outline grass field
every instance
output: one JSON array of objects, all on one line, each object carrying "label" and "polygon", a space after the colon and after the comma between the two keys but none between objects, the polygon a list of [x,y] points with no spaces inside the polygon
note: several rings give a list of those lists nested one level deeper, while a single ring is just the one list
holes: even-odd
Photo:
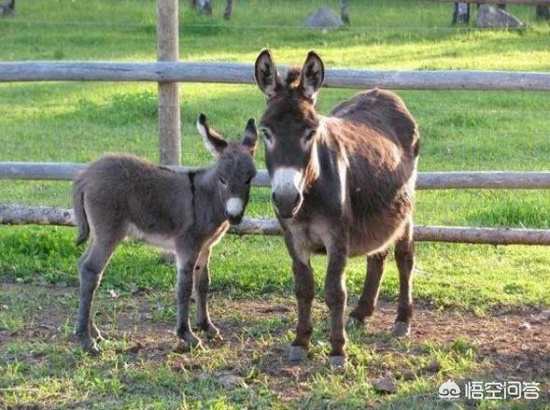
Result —
[{"label": "grass field", "polygon": [[[171,352],[174,305],[171,294],[175,281],[174,268],[160,262],[159,253],[132,242],[120,247],[107,271],[100,292],[100,321],[112,340],[104,346],[105,354],[96,361],[81,354],[71,336],[77,301],[76,261],[83,250],[75,247],[73,228],[0,226],[0,408],[79,408],[362,408],[369,406],[384,408],[550,408],[548,324],[532,319],[550,307],[550,248],[418,244],[414,294],[419,306],[412,337],[404,342],[393,341],[387,332],[393,319],[398,285],[395,266],[390,261],[382,289],[382,310],[367,329],[350,329],[350,366],[341,373],[324,366],[328,340],[326,310],[321,300],[324,258],[314,259],[318,296],[311,363],[291,368],[283,357],[296,323],[290,262],[280,238],[226,237],[213,253],[212,307],[226,341],[203,352],[180,355]],[[338,2],[239,0],[232,21],[222,21],[219,1],[213,19],[197,16],[181,1],[181,60],[252,62],[261,48],[269,46],[280,64],[301,64],[308,50],[317,49],[328,67],[395,69],[465,69],[550,71],[549,24],[535,20],[533,7],[509,6],[510,11],[526,21],[530,28],[520,31],[486,31],[449,25],[453,6],[400,0],[375,0],[350,6],[353,28],[335,31],[308,31],[299,27],[304,16],[322,4]],[[77,83],[0,84],[0,161],[48,161],[89,162],[105,152],[126,151],[157,160],[156,86],[151,84]],[[418,122],[423,140],[419,170],[550,170],[550,94],[533,92],[399,91]],[[15,20],[0,20],[0,61],[39,60],[155,60],[155,3],[147,0],[79,1],[43,0],[39,2],[21,2]],[[418,192],[416,224],[550,228],[550,193],[542,191],[469,191]],[[240,135],[249,116],[258,118],[264,106],[262,94],[253,86],[182,84],[183,163],[203,166],[211,161],[192,125],[199,112],[206,112],[212,125],[233,138]],[[449,378],[462,382],[470,380],[541,381],[541,398],[537,401],[461,401],[451,404],[437,399],[437,387]],[[69,206],[69,183],[0,181],[0,202]],[[364,260],[358,258],[350,262],[346,278],[352,305],[364,280]],[[248,216],[273,216],[266,189],[255,189],[248,211]],[[326,89],[320,93],[319,110],[324,113],[355,91]],[[386,395],[375,392],[374,383],[385,376],[397,379],[397,393]],[[247,387],[227,390],[220,381],[226,373],[242,378]],[[256,162],[263,169],[262,150]],[[119,297],[109,297],[111,288]],[[530,322],[529,331],[520,325]]]}]

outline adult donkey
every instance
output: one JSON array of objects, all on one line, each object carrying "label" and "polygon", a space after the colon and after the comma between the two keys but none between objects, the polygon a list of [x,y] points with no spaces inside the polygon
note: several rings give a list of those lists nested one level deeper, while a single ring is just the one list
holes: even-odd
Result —
[{"label": "adult donkey", "polygon": [[349,256],[367,255],[367,275],[361,298],[350,316],[362,324],[373,312],[376,304],[385,261],[389,246],[395,242],[395,255],[400,277],[398,313],[393,333],[399,337],[408,335],[412,310],[411,277],[414,261],[412,234],[412,215],[419,143],[419,136],[416,124],[403,102],[396,94],[376,89],[360,93],[337,106],[327,118],[317,114],[315,108],[316,96],[324,80],[324,68],[321,58],[313,52],[309,53],[302,69],[289,69],[285,81],[281,80],[269,51],[264,49],[256,60],[255,73],[257,84],[267,97],[267,108],[260,121],[266,148],[266,165],[272,181],[272,202],[284,231],[286,245],[292,258],[298,309],[298,321],[295,340],[290,351],[290,361],[300,361],[305,358],[312,330],[311,308],[314,295],[314,284],[310,256],[315,253],[325,253],[329,256],[325,284],[325,299],[331,314],[331,348],[329,362],[338,367],[345,363],[347,337],[344,326],[344,312],[346,301],[344,270]]}]

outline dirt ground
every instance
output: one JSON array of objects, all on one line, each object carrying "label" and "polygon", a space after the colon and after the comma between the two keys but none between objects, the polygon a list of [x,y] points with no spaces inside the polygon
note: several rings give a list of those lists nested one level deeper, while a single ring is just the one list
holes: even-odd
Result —
[{"label": "dirt ground", "polygon": [[[485,363],[484,374],[493,376],[493,380],[541,381],[541,398],[550,399],[550,311],[533,309],[501,309],[482,316],[454,310],[437,310],[433,307],[417,303],[410,338],[409,354],[414,356],[427,344],[453,345],[458,340],[474,348],[476,363]],[[207,343],[209,350],[229,346],[232,350],[239,349],[237,358],[228,360],[227,370],[231,370],[232,366],[247,366],[252,364],[268,377],[270,388],[289,400],[307,394],[306,380],[317,371],[309,362],[295,367],[286,361],[287,342],[260,344],[254,338],[255,332],[276,341],[284,338],[284,334],[294,329],[295,310],[293,297],[261,300],[229,300],[217,293],[211,302],[213,318],[225,340]],[[76,312],[78,290],[74,288],[39,288],[34,286],[0,284],[0,310],[17,309],[26,316],[26,324],[16,331],[0,329],[0,344],[33,340],[46,342],[65,343],[70,347],[77,347],[73,335],[61,335],[60,326],[73,323]],[[108,305],[118,306],[116,316],[101,314],[97,322],[107,338],[113,340],[127,338],[131,345],[122,352],[145,359],[161,361],[173,352],[175,338],[173,325],[169,319],[157,320],[153,314],[155,298],[150,295],[135,295],[116,299],[105,296],[99,301],[98,312]],[[377,311],[368,324],[360,341],[377,353],[402,355],[403,351],[388,334],[395,317],[395,303],[381,302]],[[405,380],[417,377],[422,373],[437,373],[442,371],[440,364],[435,362],[421,368],[411,369],[404,363],[392,368],[392,372]],[[192,363],[184,358],[173,363],[174,370],[178,372],[178,366],[192,372],[203,372],[203,364]],[[388,368],[375,363],[368,370],[373,379],[387,374]],[[316,316],[326,315],[326,309],[321,301],[315,301]],[[35,298],[26,309],[24,299],[35,294]],[[10,360],[9,354],[0,348],[3,360]],[[18,360],[37,360],[36,357],[18,357]],[[243,327],[248,333],[251,337],[243,337]],[[266,329],[265,323],[276,323]],[[322,320],[315,326],[323,326]],[[328,338],[325,331],[322,337]]]}]

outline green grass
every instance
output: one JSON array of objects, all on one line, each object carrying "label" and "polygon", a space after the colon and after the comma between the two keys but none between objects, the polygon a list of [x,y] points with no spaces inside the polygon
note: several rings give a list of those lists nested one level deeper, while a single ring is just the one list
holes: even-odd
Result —
[{"label": "green grass", "polygon": [[[402,408],[425,409],[451,408],[452,403],[436,399],[437,387],[450,378],[461,384],[471,380],[502,380],[501,370],[518,361],[513,358],[506,365],[500,362],[500,356],[493,354],[487,338],[495,338],[474,328],[465,329],[466,337],[456,336],[453,327],[462,327],[461,321],[476,320],[472,315],[463,317],[455,313],[446,313],[437,319],[439,331],[426,330],[411,340],[397,341],[386,332],[392,319],[385,305],[382,318],[377,318],[367,329],[349,328],[349,365],[343,370],[335,371],[326,366],[328,322],[324,305],[319,301],[314,304],[315,329],[307,365],[289,366],[283,356],[292,338],[290,328],[297,318],[288,298],[271,295],[255,301],[231,301],[223,293],[215,292],[211,302],[212,316],[222,331],[225,341],[208,343],[208,350],[196,350],[184,355],[174,353],[172,294],[164,291],[141,295],[120,292],[115,300],[102,290],[98,298],[98,324],[110,340],[101,344],[105,352],[98,358],[87,357],[75,344],[72,335],[72,325],[78,301],[75,288],[44,289],[39,287],[5,285],[0,288],[3,306],[0,315],[0,337],[4,342],[0,349],[0,405],[11,406],[39,405],[48,408],[192,408],[238,409],[335,408],[341,409],[373,407],[388,409]],[[499,408],[548,408],[549,402],[543,395],[539,401],[498,402]],[[390,374],[399,388],[396,394],[384,395],[376,392],[375,382]],[[231,390],[222,386],[221,377],[228,374],[238,378],[242,386]],[[473,402],[458,401],[453,408],[464,408]],[[482,401],[479,408],[494,408],[490,401]],[[510,323],[516,325],[521,317],[510,315]],[[491,321],[480,317],[486,327]]]},{"label": "green grass", "polygon": [[[426,345],[416,342],[411,360],[406,346],[379,335],[362,342],[360,334],[352,332],[350,352],[355,366],[345,374],[335,374],[323,366],[327,339],[325,319],[317,329],[311,370],[288,402],[270,392],[278,378],[238,364],[243,340],[259,340],[251,356],[284,351],[295,322],[293,314],[260,321],[235,311],[225,320],[243,328],[229,346],[182,358],[166,354],[158,363],[151,359],[133,363],[127,353],[116,354],[132,342],[122,334],[97,364],[67,345],[76,306],[72,289],[59,322],[61,340],[4,344],[0,348],[0,388],[15,387],[36,389],[40,392],[0,394],[0,406],[41,403],[47,407],[160,408],[228,408],[303,407],[360,408],[366,404],[386,408],[443,408],[433,395],[444,377],[468,378],[478,374],[490,377],[477,355],[452,348],[460,339]],[[303,17],[323,3],[337,7],[337,1],[239,0],[232,21],[222,21],[219,1],[213,19],[196,16],[181,2],[180,53],[182,60],[253,62],[260,48],[269,46],[280,64],[300,64],[310,48],[319,51],[328,67],[435,70],[456,69],[550,71],[549,24],[536,20],[532,7],[512,6],[508,9],[529,24],[523,31],[502,31],[450,26],[452,5],[397,0],[353,2],[350,9],[353,25],[350,29],[317,32],[300,28]],[[109,151],[131,152],[155,161],[157,157],[156,85],[135,83],[56,83],[0,83],[0,161],[44,161],[88,162]],[[398,91],[419,123],[422,139],[420,171],[501,170],[549,170],[550,146],[550,95],[540,92]],[[45,0],[19,3],[15,20],[0,19],[0,61],[41,60],[156,60],[156,15],[154,2],[143,0],[77,2]],[[502,247],[419,243],[414,292],[417,302],[439,312],[469,312],[484,318],[503,309],[542,309],[550,307],[550,248],[518,246]],[[283,300],[286,305],[293,305],[291,263],[280,238],[226,237],[214,252],[212,286],[218,300]],[[550,228],[549,191],[469,191],[419,191],[415,220],[416,224]],[[72,228],[1,226],[0,231],[0,281],[67,286],[77,285],[76,261],[83,250],[75,247]],[[181,84],[183,159],[185,165],[206,165],[213,160],[202,146],[193,124],[199,112],[206,113],[212,125],[230,137],[239,139],[248,118],[261,116],[265,101],[256,87],[248,85]],[[104,277],[102,290],[115,289],[125,295],[139,289],[148,292],[151,304],[174,286],[174,267],[160,263],[159,252],[130,242],[117,251]],[[0,181],[0,202],[70,207],[69,182]],[[371,371],[388,360],[390,373],[397,375],[408,365],[417,370],[435,357],[451,370],[431,376],[420,375],[389,398],[373,392]],[[199,378],[201,372],[174,373],[170,366],[179,359],[191,366],[197,360],[211,375],[232,362],[251,382],[253,389],[225,392],[212,380]],[[30,326],[25,313],[37,310],[37,299],[18,299],[16,313],[0,311],[0,331],[25,332]],[[351,260],[346,276],[352,302],[357,297],[364,279],[364,259]],[[267,189],[255,189],[247,212],[249,216],[273,216]],[[324,113],[356,91],[325,89],[320,94],[319,111]],[[399,277],[390,260],[381,293],[382,300],[396,300]],[[164,300],[148,325],[160,322],[171,328],[173,321],[173,303]],[[321,297],[325,257],[314,259],[317,290]],[[13,305],[13,290],[1,290],[0,304]],[[376,343],[393,343],[389,353],[375,352]],[[27,351],[38,352],[40,364],[36,366]],[[256,163],[263,169],[263,149],[259,150]],[[295,387],[291,379],[283,378],[282,386]],[[489,402],[480,407],[494,408]]]}]

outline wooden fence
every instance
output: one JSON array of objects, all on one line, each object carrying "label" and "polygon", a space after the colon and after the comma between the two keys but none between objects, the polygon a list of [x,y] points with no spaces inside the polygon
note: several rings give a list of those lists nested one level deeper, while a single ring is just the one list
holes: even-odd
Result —
[{"label": "wooden fence", "polygon": [[[186,62],[131,63],[111,62],[11,62],[0,64],[0,82],[59,81],[78,81],[149,82],[169,83],[175,82],[254,84],[253,66],[249,64],[227,63],[218,62],[210,63]],[[394,70],[383,71],[377,70],[326,69],[324,86],[331,88],[363,89],[373,87],[402,90],[510,90],[533,91],[550,91],[550,73],[524,72],[453,70],[429,71]],[[279,68],[283,76],[287,68],[283,66]]]},{"label": "wooden fence", "polygon": [[[0,63],[0,82],[59,81],[146,81],[158,83],[159,127],[159,159],[161,163],[172,166],[177,170],[186,170],[179,166],[181,157],[180,108],[178,93],[178,82],[253,84],[253,66],[244,64],[178,62],[178,41],[177,0],[158,0],[158,63],[89,62],[24,62]],[[392,71],[327,69],[325,87],[365,89],[371,87],[417,90],[503,90],[550,91],[550,73],[467,71]],[[550,172],[428,172],[418,174],[417,189],[550,189]],[[434,241],[503,244],[525,244],[550,245],[550,230],[415,226],[414,234],[417,241]],[[0,179],[21,180],[71,180],[76,172],[84,168],[86,164],[51,163],[0,162]],[[46,207],[30,207],[14,205],[0,205],[0,224],[40,224],[73,225],[72,210]],[[279,235],[282,231],[277,221],[272,219],[246,219],[231,231],[237,234]],[[269,186],[269,177],[265,171],[260,171],[254,181],[254,186]]]}]

